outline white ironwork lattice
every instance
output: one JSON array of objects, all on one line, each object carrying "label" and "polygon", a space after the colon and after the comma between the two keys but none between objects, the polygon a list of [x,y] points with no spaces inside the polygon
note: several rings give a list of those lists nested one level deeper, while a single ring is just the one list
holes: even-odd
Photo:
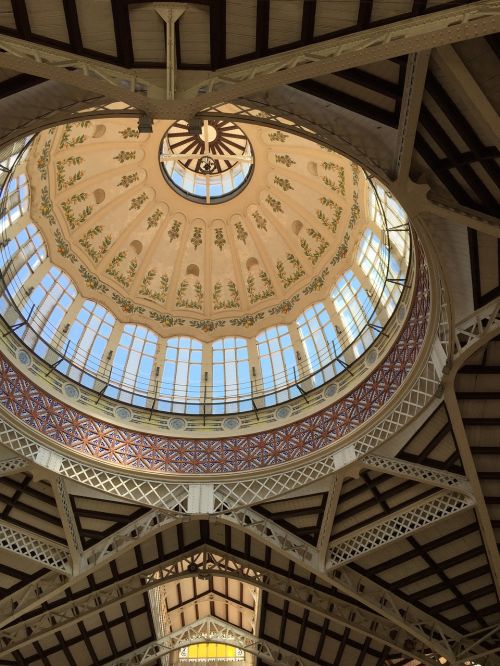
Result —
[{"label": "white ironwork lattice", "polygon": [[328,555],[328,568],[334,568],[351,561],[387,544],[458,512],[470,508],[475,505],[475,500],[468,495],[454,491],[452,492],[439,492],[429,498],[395,514],[376,522],[357,532],[331,542]]},{"label": "white ironwork lattice", "polygon": [[26,470],[29,466],[29,462],[23,458],[15,457],[16,458],[11,458],[0,461],[0,476],[6,476],[20,472]]},{"label": "white ironwork lattice", "polygon": [[0,548],[10,551],[16,554],[38,562],[43,566],[67,574],[71,572],[71,567],[68,549],[64,547],[21,530],[3,521],[0,521]]},{"label": "white ironwork lattice", "polygon": [[415,463],[408,462],[397,458],[389,458],[374,454],[367,454],[361,461],[361,466],[385,472],[399,477],[412,479],[420,482],[438,486],[445,488],[457,488],[466,492],[473,493],[465,476],[455,474],[442,470]]}]

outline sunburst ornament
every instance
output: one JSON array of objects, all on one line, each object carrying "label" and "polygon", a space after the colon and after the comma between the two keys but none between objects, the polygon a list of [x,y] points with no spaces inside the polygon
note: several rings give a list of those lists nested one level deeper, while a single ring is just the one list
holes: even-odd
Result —
[{"label": "sunburst ornament", "polygon": [[163,137],[160,161],[163,173],[168,183],[180,194],[191,200],[207,204],[221,203],[231,198],[247,184],[253,171],[254,157],[250,142],[243,130],[231,121],[223,120],[204,120],[200,132],[194,132],[186,121],[178,121],[172,124]]}]

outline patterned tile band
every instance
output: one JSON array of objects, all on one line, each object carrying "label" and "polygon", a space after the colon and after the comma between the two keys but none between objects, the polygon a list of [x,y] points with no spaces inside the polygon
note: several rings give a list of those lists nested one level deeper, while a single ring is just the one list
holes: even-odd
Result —
[{"label": "patterned tile band", "polygon": [[290,425],[260,433],[223,438],[203,439],[177,438],[140,433],[91,418],[42,391],[0,355],[0,404],[29,426],[61,444],[98,459],[150,471],[199,474],[247,471],[298,459],[335,441],[351,432],[376,413],[394,394],[401,385],[413,366],[423,343],[427,329],[430,306],[429,274],[425,261],[421,259],[418,271],[418,282],[411,313],[406,325],[386,358],[363,383],[337,402],[316,413]]}]

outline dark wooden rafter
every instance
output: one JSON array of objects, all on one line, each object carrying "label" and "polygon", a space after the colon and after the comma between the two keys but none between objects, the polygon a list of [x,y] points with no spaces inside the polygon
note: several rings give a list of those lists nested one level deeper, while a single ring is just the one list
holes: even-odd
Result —
[{"label": "dark wooden rafter", "polygon": [[317,0],[304,0],[303,3],[302,22],[301,27],[301,40],[302,44],[306,45],[312,42],[314,38],[315,21],[317,5]]},{"label": "dark wooden rafter", "polygon": [[226,0],[211,0],[210,5],[210,53],[211,69],[216,70],[225,66],[226,62]]},{"label": "dark wooden rafter", "polygon": [[359,5],[357,21],[357,27],[360,29],[366,29],[370,25],[372,13],[373,5],[373,0],[359,0]]},{"label": "dark wooden rafter", "polygon": [[19,74],[0,82],[0,99],[6,98],[17,93],[22,92],[28,89],[45,82],[47,80],[42,78],[28,74]]},{"label": "dark wooden rafter", "polygon": [[63,5],[68,34],[69,41],[72,48],[76,53],[83,54],[83,43],[79,23],[76,0],[63,0]]},{"label": "dark wooden rafter", "polygon": [[32,35],[28,13],[25,0],[11,0],[12,8],[17,31],[22,39],[30,39]]},{"label": "dark wooden rafter", "polygon": [[260,0],[257,2],[256,25],[256,34],[255,57],[262,57],[267,55],[269,40],[270,5],[270,0]]},{"label": "dark wooden rafter", "polygon": [[123,66],[129,68],[134,65],[134,59],[132,37],[129,13],[128,0],[111,0],[116,44],[116,49],[119,63]]}]

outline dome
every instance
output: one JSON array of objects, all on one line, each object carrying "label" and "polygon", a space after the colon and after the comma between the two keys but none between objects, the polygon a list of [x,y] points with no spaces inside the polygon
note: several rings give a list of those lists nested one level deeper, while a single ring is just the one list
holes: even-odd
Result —
[{"label": "dome", "polygon": [[[296,398],[351,370],[395,316],[410,265],[410,234],[406,214],[384,186],[342,155],[307,138],[253,123],[211,120],[194,127],[183,121],[155,121],[152,133],[139,133],[124,118],[69,123],[39,133],[27,147],[9,188],[20,203],[4,229],[3,266],[9,299],[4,299],[4,314],[9,304],[29,322],[17,332],[37,355],[53,363],[58,372],[87,388],[135,406],[162,411],[196,414],[250,411]],[[405,318],[406,306],[399,312],[400,324]]]}]

